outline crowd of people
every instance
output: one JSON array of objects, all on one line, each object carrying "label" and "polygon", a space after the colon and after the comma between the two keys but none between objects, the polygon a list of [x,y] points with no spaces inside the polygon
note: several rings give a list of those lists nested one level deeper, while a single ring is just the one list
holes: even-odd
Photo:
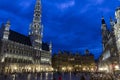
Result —
[{"label": "crowd of people", "polygon": [[80,80],[116,80],[115,76],[111,74],[103,73],[89,73],[87,74],[83,73],[85,74],[80,74]]},{"label": "crowd of people", "polygon": [[[79,80],[120,80],[120,75],[118,73],[118,75],[107,73],[75,73],[74,75],[77,77],[79,77]],[[53,80],[67,80],[65,79],[64,78],[62,75],[63,74],[59,74],[59,77],[55,78],[54,76]],[[70,79],[72,80],[72,78]],[[77,78],[77,80],[78,80],[78,79]]]},{"label": "crowd of people", "polygon": [[75,73],[77,72],[73,73],[68,72],[64,73],[66,72],[62,72],[60,73],[49,73],[45,74],[47,73],[44,73],[40,74],[42,73],[33,74],[29,73],[28,75],[28,73],[20,74],[21,73],[17,74],[19,73],[15,74],[4,75],[0,75],[0,80],[120,80],[120,74],[116,74],[104,73],[90,73],[88,72],[84,73],[86,72],[80,73],[82,72]]}]

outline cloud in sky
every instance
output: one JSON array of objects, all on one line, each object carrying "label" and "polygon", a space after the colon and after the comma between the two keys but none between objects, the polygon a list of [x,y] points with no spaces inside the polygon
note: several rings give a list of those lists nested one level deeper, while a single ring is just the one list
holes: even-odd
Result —
[{"label": "cloud in sky", "polygon": [[75,5],[75,1],[73,0],[71,1],[67,1],[69,2],[62,3],[56,6],[61,9],[66,9]]}]

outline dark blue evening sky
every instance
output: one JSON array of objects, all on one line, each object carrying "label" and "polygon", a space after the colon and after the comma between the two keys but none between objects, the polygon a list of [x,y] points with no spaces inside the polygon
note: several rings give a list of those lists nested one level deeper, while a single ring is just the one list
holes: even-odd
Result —
[{"label": "dark blue evening sky", "polygon": [[[85,49],[89,49],[91,52],[91,53],[95,54],[95,57],[98,58],[102,51],[101,36],[101,16],[103,15],[105,18],[108,25],[109,27],[109,18],[111,15],[114,20],[114,14],[115,10],[120,4],[120,0],[42,0],[42,22],[44,26],[44,34],[43,41],[48,42],[52,41],[53,45],[53,52],[56,52],[60,50],[67,50],[75,52],[75,51],[79,52],[83,52]],[[11,29],[18,32],[23,34],[28,35],[29,25],[32,21],[33,15],[34,10],[35,0],[0,0],[0,25],[2,22],[6,22],[7,19],[10,19],[11,23]]]}]

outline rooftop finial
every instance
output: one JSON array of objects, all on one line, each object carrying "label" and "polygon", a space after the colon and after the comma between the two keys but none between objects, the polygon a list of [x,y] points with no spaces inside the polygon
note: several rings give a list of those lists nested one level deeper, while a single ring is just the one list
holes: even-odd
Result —
[{"label": "rooftop finial", "polygon": [[10,20],[8,18],[7,23],[8,24],[10,25]]},{"label": "rooftop finial", "polygon": [[102,24],[106,24],[104,18],[104,16],[102,16]]},{"label": "rooftop finial", "polygon": [[116,11],[120,10],[120,6],[118,7],[117,7]]}]

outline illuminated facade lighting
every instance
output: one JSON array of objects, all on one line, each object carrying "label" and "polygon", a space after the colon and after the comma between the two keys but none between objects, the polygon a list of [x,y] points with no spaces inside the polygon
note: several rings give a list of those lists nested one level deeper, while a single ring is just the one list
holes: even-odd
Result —
[{"label": "illuminated facade lighting", "polygon": [[[20,72],[24,71],[25,72],[33,72],[50,71],[49,69],[53,68],[52,67],[51,63],[52,47],[52,43],[49,44],[42,42],[43,34],[43,26],[41,22],[41,0],[35,0],[37,1],[35,7],[33,20],[31,24],[30,23],[29,34],[28,36],[23,35],[12,30],[10,30],[10,28],[11,24],[9,20],[5,23],[7,24],[1,26],[0,31],[1,34],[0,39],[0,44],[3,46],[0,46],[0,52],[1,56],[0,57],[0,61],[2,66],[0,66],[1,67],[0,69],[4,69],[0,71],[9,72],[13,72],[15,71]],[[5,65],[2,65],[3,63]]]}]

